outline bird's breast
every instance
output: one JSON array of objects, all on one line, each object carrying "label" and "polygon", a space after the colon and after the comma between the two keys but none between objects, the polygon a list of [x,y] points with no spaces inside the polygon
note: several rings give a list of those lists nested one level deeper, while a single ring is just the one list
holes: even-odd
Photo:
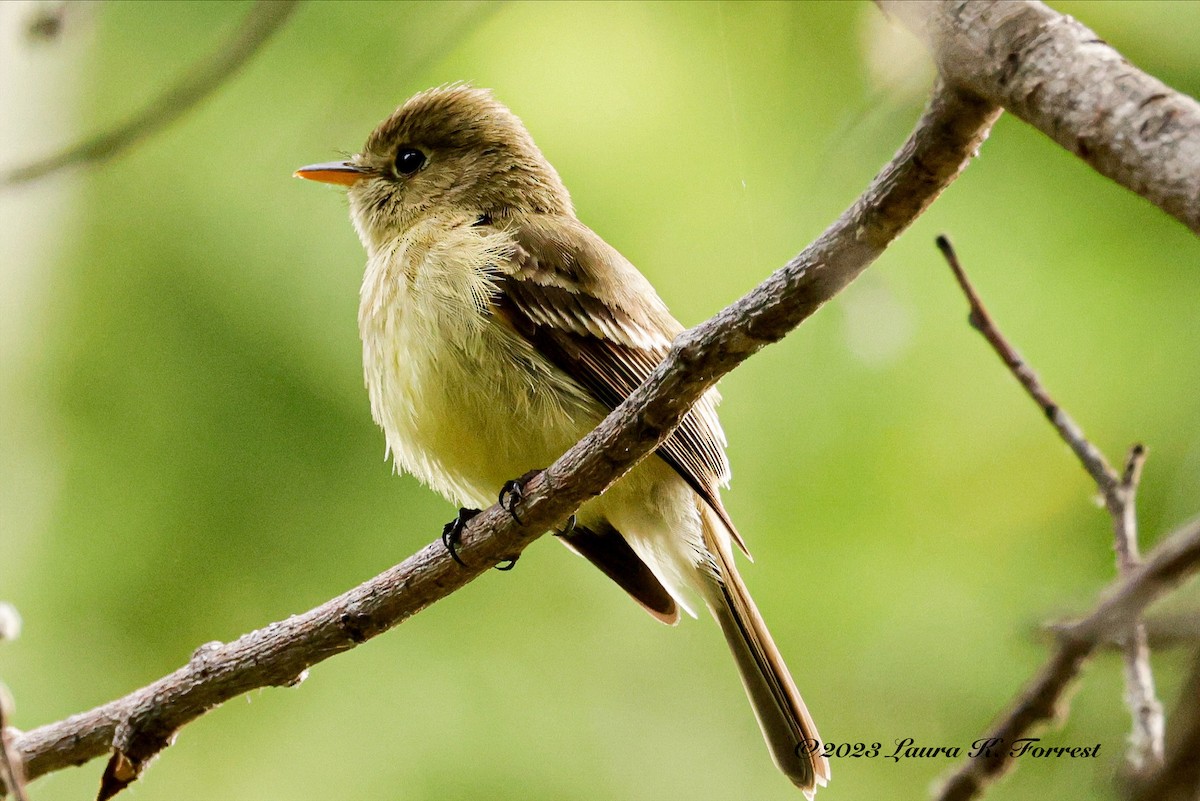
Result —
[{"label": "bird's breast", "polygon": [[388,449],[397,464],[460,505],[483,506],[493,503],[502,483],[531,469],[545,467],[597,423],[603,412],[588,394],[491,313],[491,267],[506,258],[511,246],[503,234],[467,227],[449,229],[428,225],[416,227],[370,257],[360,295],[359,325],[363,343],[364,374],[374,419],[385,433]]}]

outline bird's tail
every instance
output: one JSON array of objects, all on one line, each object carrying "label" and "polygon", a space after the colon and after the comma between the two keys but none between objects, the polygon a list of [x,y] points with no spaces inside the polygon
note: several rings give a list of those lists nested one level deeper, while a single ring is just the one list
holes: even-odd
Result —
[{"label": "bird's tail", "polygon": [[729,540],[716,516],[707,508],[702,508],[705,542],[715,561],[716,575],[706,575],[705,600],[722,631],[736,662],[739,673],[768,747],[776,765],[811,801],[818,787],[825,786],[830,778],[830,765],[820,750],[819,736],[813,721],[761,616],[735,567]]}]

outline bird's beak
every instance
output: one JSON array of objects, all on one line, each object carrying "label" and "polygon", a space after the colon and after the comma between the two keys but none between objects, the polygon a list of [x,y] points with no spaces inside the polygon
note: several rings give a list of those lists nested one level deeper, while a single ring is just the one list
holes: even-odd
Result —
[{"label": "bird's beak", "polygon": [[294,172],[294,177],[326,183],[350,186],[365,177],[369,171],[348,161],[311,164],[300,168]]}]

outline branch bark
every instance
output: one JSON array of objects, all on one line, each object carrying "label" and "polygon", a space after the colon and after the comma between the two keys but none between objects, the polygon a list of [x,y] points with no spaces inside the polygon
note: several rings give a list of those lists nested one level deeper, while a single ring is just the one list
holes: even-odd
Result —
[{"label": "branch bark", "polygon": [[943,81],[1002,107],[1053,139],[1102,174],[1141,195],[1200,234],[1200,103],[1137,69],[1084,25],[1039,3],[1028,0],[965,2],[961,0],[877,0],[882,9],[902,22],[927,44]]},{"label": "branch bark", "polygon": [[940,82],[910,138],[858,199],[824,234],[750,293],[703,324],[681,334],[654,374],[589,435],[526,485],[519,511],[524,527],[496,505],[474,518],[464,531],[459,553],[469,567],[454,564],[439,539],[392,569],[309,612],[270,625],[227,644],[216,642],[200,647],[188,663],[171,674],[123,698],[21,735],[15,743],[31,778],[114,751],[113,770],[135,776],[188,723],[223,702],[255,688],[295,684],[309,667],[384,632],[471,581],[494,565],[512,558],[542,533],[569,516],[584,501],[599,494],[661,443],[692,405],[718,379],[765,345],[780,339],[859,275],[958,175],[983,142],[1000,111],[989,104],[947,89]]}]

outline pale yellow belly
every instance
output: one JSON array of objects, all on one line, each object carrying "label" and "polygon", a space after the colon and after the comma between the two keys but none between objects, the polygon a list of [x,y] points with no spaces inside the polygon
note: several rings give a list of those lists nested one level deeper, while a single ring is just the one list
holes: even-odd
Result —
[{"label": "pale yellow belly", "polygon": [[461,341],[452,341],[445,331],[392,330],[390,343],[376,342],[379,364],[366,367],[374,417],[384,431],[397,464],[459,505],[482,507],[492,504],[504,483],[533,469],[545,468],[600,421],[605,410],[500,323],[490,320]]}]

